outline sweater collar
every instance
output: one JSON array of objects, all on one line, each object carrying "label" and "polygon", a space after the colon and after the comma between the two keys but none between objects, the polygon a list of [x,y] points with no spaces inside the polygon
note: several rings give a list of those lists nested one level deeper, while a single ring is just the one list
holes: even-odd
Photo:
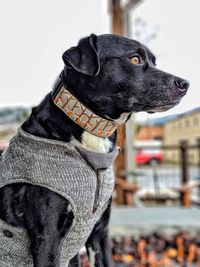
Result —
[{"label": "sweater collar", "polygon": [[101,117],[96,114],[88,108],[82,103],[73,95],[70,92],[67,88],[62,85],[61,85],[60,89],[56,90],[56,94],[53,94],[52,97],[54,104],[59,108],[72,120],[82,128],[92,134],[99,137],[108,137],[112,135],[119,125],[124,123],[126,120],[128,115],[127,114],[123,114],[118,120],[109,120]]},{"label": "sweater collar", "polygon": [[108,169],[109,167],[113,165],[114,162],[118,155],[119,151],[119,147],[117,146],[115,146],[111,152],[105,153],[98,153],[79,148],[78,150],[87,163],[92,167],[95,171]]}]

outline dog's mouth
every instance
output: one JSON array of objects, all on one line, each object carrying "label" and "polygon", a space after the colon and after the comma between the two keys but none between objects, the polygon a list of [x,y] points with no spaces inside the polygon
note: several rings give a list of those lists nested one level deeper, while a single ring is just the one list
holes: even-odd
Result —
[{"label": "dog's mouth", "polygon": [[172,108],[180,103],[181,99],[180,97],[178,100],[175,100],[170,102],[166,104],[155,106],[154,107],[147,110],[145,111],[148,113],[163,112],[164,112]]}]

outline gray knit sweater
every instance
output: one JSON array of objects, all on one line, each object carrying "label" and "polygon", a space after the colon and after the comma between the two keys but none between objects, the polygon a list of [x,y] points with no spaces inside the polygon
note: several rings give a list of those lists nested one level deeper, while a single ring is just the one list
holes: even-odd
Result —
[{"label": "gray knit sweater", "polygon": [[[72,228],[65,238],[61,251],[61,267],[67,266],[69,261],[80,249],[84,245],[94,226],[105,210],[110,197],[112,195],[114,184],[114,180],[112,164],[119,152],[116,146],[112,152],[106,154],[91,152],[83,149],[79,150],[75,147],[67,143],[36,137],[25,132],[20,128],[16,136],[12,139],[8,148],[3,154],[0,163],[0,188],[7,184],[24,182],[45,187],[59,194],[68,200],[72,207],[75,216]],[[25,229],[18,227],[14,227],[0,220],[0,267],[33,267],[33,263],[29,248],[30,242]],[[9,230],[13,233],[13,237],[9,238],[4,235],[5,230]],[[92,213],[95,202],[96,204],[96,211]],[[96,196],[97,188],[99,193]]]}]

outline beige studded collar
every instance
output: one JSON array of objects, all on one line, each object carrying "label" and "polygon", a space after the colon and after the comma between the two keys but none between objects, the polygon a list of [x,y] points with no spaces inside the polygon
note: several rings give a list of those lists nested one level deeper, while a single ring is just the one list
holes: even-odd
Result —
[{"label": "beige studded collar", "polygon": [[97,115],[84,105],[73,95],[72,95],[63,85],[53,99],[53,101],[68,117],[85,130],[96,136],[101,137],[110,137],[120,124],[124,123],[127,117],[127,114],[118,120],[114,121],[115,120],[108,120]]}]

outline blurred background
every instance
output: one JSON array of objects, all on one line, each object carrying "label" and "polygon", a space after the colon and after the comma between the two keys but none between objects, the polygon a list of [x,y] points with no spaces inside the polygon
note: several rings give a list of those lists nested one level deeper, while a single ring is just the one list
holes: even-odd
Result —
[{"label": "blurred background", "polygon": [[[200,266],[200,123],[199,83],[200,59],[200,37],[198,27],[200,23],[200,0],[84,0],[86,1],[70,0],[50,1],[0,0],[0,32],[1,36],[0,63],[0,86],[1,90],[0,105],[0,149],[1,153],[8,145],[10,138],[14,135],[17,129],[30,113],[32,107],[38,104],[50,90],[55,79],[64,66],[60,55],[71,46],[76,45],[79,39],[92,33],[98,34],[113,33],[135,39],[147,45],[157,57],[157,67],[181,77],[188,79],[191,84],[189,91],[180,104],[167,112],[151,114],[143,113],[134,114],[127,125],[120,127],[118,143],[121,147],[121,152],[115,164],[116,182],[113,198],[113,209],[111,218],[110,233],[113,258],[117,267],[150,266]],[[82,256],[82,267],[89,266],[87,255],[83,251]]]}]

